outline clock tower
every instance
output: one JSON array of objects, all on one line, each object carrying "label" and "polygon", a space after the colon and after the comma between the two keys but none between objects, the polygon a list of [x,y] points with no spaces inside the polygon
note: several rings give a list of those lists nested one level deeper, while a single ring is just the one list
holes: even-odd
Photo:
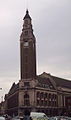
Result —
[{"label": "clock tower", "polygon": [[36,40],[34,34],[33,33],[32,24],[31,20],[32,21],[28,11],[27,9],[26,14],[23,20],[24,20],[24,22],[22,32],[20,38],[20,62],[21,66],[20,64],[21,68],[20,67],[21,70],[21,80],[30,80],[36,77]]}]

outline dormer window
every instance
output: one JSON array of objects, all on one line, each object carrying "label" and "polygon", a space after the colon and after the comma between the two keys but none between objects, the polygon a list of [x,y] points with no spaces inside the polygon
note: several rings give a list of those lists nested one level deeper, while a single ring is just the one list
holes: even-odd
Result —
[{"label": "dormer window", "polygon": [[28,20],[25,20],[25,24],[28,24]]}]

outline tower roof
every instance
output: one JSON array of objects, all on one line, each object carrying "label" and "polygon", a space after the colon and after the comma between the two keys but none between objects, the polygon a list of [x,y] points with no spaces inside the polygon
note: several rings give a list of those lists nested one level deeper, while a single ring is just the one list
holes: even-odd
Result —
[{"label": "tower roof", "polygon": [[31,19],[31,17],[30,17],[28,9],[26,10],[26,14],[24,18],[25,19],[27,18]]}]

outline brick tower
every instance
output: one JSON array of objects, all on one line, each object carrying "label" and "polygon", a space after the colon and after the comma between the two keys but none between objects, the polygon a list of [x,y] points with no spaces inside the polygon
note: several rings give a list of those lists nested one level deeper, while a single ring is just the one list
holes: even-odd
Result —
[{"label": "brick tower", "polygon": [[18,113],[21,114],[21,113],[23,114],[26,109],[30,110],[30,111],[34,109],[35,103],[35,94],[34,90],[36,85],[36,41],[35,36],[34,36],[32,27],[31,18],[29,15],[29,13],[27,9],[26,14],[23,20],[24,20],[24,22],[22,32],[20,38],[20,62],[21,66],[20,64],[21,68],[20,67],[21,71],[21,78],[19,82],[19,106]]},{"label": "brick tower", "polygon": [[29,15],[29,13],[27,9],[26,14],[23,20],[24,20],[24,22],[22,32],[20,39],[20,53],[21,61],[20,59],[21,69],[21,80],[26,80],[26,81],[36,77],[36,43],[35,36],[34,36],[32,27],[31,18]]}]

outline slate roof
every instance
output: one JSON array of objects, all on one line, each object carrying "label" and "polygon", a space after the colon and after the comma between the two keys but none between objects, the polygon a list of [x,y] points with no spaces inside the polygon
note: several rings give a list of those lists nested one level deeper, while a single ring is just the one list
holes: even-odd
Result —
[{"label": "slate roof", "polygon": [[29,14],[29,12],[30,11],[26,10],[26,14],[23,20],[27,18],[29,18],[31,21],[31,18]]},{"label": "slate roof", "polygon": [[46,88],[54,89],[54,87],[51,82],[49,78],[44,77],[40,75],[38,77],[37,75],[38,85],[36,86]]},{"label": "slate roof", "polygon": [[71,90],[71,81],[66,79],[60,78],[55,76],[51,76],[54,81],[55,81],[57,86],[65,87],[66,88],[70,88]]},{"label": "slate roof", "polygon": [[[70,88],[71,90],[71,81],[66,79],[60,78],[52,75],[44,72],[45,73],[43,73],[39,76],[44,76],[44,81],[47,85],[48,84],[46,79],[47,77],[47,80],[49,75],[51,79],[55,82],[57,87],[59,87]],[[43,80],[42,83],[43,85]],[[40,79],[40,81],[41,81],[41,80]]]},{"label": "slate roof", "polygon": [[19,87],[19,83],[15,84],[16,83],[13,83],[11,89],[10,89],[8,94],[11,94],[15,92]]},{"label": "slate roof", "polygon": [[[61,78],[54,76],[51,75],[47,73],[43,73],[43,74],[37,76],[36,78],[38,81],[37,87],[47,88],[51,89],[55,89],[55,88],[52,83],[53,80],[55,82],[57,87],[62,87],[71,89],[71,81],[66,79]],[[13,94],[17,89],[18,91],[19,85],[19,83],[15,84],[16,83],[13,83],[11,89],[10,89],[8,94]],[[51,77],[52,81],[50,79]]]}]

